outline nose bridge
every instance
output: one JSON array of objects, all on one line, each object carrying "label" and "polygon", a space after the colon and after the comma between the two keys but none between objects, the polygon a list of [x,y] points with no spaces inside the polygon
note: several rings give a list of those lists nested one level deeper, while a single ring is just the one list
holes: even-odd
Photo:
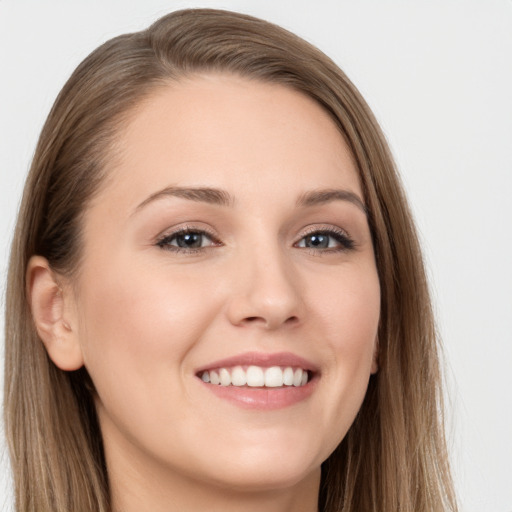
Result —
[{"label": "nose bridge", "polygon": [[244,324],[251,323],[261,325],[271,329],[276,328],[285,323],[296,323],[299,319],[302,300],[298,289],[299,283],[294,271],[294,267],[287,257],[285,252],[277,242],[270,242],[267,238],[266,243],[254,244],[244,250],[237,259],[235,276],[237,292],[233,298],[231,306],[231,321],[236,324]]}]

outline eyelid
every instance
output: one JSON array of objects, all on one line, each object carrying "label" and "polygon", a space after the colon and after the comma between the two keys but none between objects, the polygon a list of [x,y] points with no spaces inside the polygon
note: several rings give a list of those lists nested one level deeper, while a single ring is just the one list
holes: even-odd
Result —
[{"label": "eyelid", "polygon": [[155,237],[155,241],[157,241],[174,235],[178,235],[182,233],[193,232],[199,232],[204,233],[210,237],[214,238],[218,238],[214,230],[210,227],[206,225],[201,222],[187,221],[188,222],[181,223],[174,226],[168,227],[162,231]]},{"label": "eyelid", "polygon": [[299,240],[309,235],[317,233],[333,233],[337,234],[342,235],[348,238],[351,238],[349,234],[346,230],[334,225],[330,224],[316,224],[314,225],[306,226],[300,233],[298,238]]}]

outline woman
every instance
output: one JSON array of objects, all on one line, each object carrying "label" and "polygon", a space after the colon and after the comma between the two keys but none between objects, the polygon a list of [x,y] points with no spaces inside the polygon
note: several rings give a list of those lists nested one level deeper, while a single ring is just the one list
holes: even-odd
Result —
[{"label": "woman", "polygon": [[7,295],[5,413],[18,511],[243,510],[361,511],[456,510],[440,417],[441,394],[435,331],[418,241],[389,151],[372,113],[347,77],[322,53],[283,29],[247,16],[214,10],[188,10],[167,15],[145,31],[118,37],[98,48],[77,68],[57,99],[41,135],[27,182],[12,251]]}]

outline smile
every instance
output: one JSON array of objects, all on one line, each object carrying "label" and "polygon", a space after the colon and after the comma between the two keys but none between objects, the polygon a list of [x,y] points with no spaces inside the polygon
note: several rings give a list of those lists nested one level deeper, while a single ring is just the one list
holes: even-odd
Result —
[{"label": "smile", "polygon": [[195,376],[204,389],[213,394],[222,400],[246,409],[267,410],[274,410],[305,403],[317,387],[321,375],[317,365],[295,354],[288,352],[272,353],[249,352],[216,361],[195,370]]},{"label": "smile", "polygon": [[247,367],[239,366],[218,368],[201,372],[199,376],[203,382],[223,386],[270,388],[289,387],[300,387],[306,385],[310,377],[308,371],[302,368],[294,368],[290,366],[283,367],[279,366],[264,367],[252,365]]}]

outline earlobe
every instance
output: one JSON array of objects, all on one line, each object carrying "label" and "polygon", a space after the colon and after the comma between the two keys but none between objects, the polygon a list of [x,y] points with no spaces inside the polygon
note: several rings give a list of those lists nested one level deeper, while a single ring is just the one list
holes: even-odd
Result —
[{"label": "earlobe", "polygon": [[75,320],[70,313],[70,303],[73,299],[70,290],[64,292],[55,273],[51,268],[47,260],[40,256],[34,256],[30,259],[27,269],[27,295],[36,329],[50,357],[58,368],[68,371],[76,370],[83,366],[83,357],[77,331]]}]

